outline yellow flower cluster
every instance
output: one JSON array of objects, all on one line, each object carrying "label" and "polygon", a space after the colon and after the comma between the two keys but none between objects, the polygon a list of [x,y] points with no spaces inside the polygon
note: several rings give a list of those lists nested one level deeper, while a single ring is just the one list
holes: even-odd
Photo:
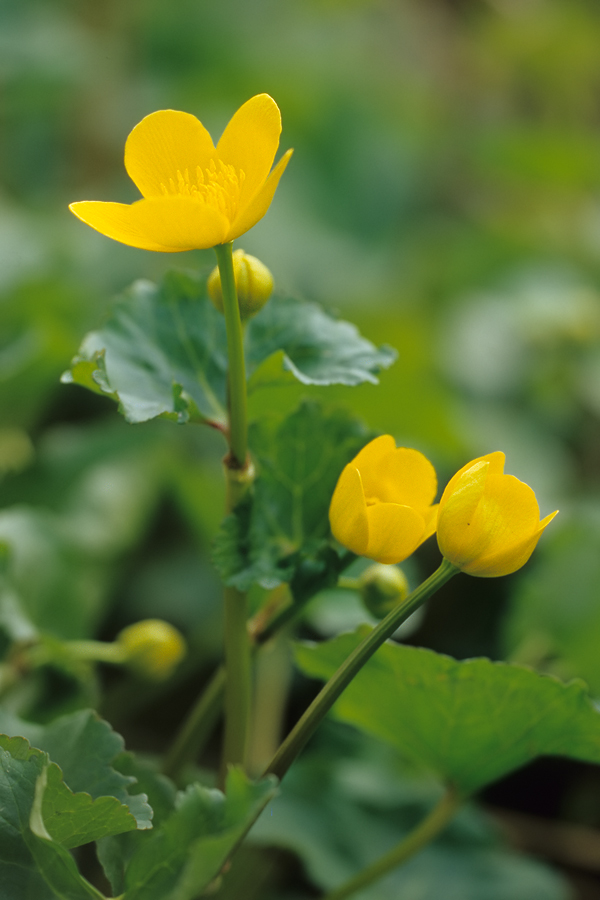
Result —
[{"label": "yellow flower cluster", "polygon": [[448,561],[465,573],[483,577],[495,577],[512,573],[525,564],[531,555],[544,529],[555,516],[556,511],[540,521],[539,507],[533,490],[515,477],[503,473],[505,454],[495,452],[474,460],[462,468],[449,482],[438,505],[433,505],[437,487],[435,472],[430,462],[418,451],[397,447],[392,437],[386,434],[370,442],[342,471],[329,508],[332,534],[343,545],[354,552],[382,563],[397,563],[407,558],[424,541],[436,531],[440,550]]}]

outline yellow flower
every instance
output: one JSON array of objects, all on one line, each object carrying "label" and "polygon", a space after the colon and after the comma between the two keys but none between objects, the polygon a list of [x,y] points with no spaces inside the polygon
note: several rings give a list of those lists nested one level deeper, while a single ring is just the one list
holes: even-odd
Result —
[{"label": "yellow flower", "polygon": [[467,574],[484,577],[495,577],[512,573],[525,564],[531,555],[544,529],[557,514],[557,510],[540,521],[539,507],[533,490],[515,477],[503,474],[505,455],[501,452],[494,452],[469,462],[449,482],[440,500],[437,533],[439,547],[444,557]]},{"label": "yellow flower", "polygon": [[281,119],[278,107],[269,95],[261,94],[253,97],[239,108],[227,126],[216,148],[208,132],[195,116],[181,111],[161,110],[147,116],[130,132],[125,145],[125,168],[144,198],[130,205],[110,202],[84,201],[71,204],[69,208],[81,220],[103,234],[128,245],[153,251],[172,252],[207,248],[232,241],[250,229],[266,212],[292,152],[288,151],[270,173],[281,131]]},{"label": "yellow flower", "polygon": [[332,498],[329,515],[332,533],[340,543],[355,553],[383,563],[397,563],[407,558],[428,537],[435,532],[437,506],[431,506],[437,490],[436,474],[430,462],[416,450],[396,447],[394,439],[387,434],[370,442],[343,470]]}]

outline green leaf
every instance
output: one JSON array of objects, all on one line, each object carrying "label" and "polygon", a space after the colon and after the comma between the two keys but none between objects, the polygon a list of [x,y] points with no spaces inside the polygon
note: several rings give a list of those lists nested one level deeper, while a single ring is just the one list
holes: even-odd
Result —
[{"label": "green leaf", "polygon": [[[86,336],[70,371],[62,380],[90,387],[90,379],[106,394],[117,400],[127,421],[137,423],[163,415],[185,422],[191,417],[187,396],[203,417],[224,421],[226,378],[226,341],[224,320],[206,297],[205,279],[183,273],[170,272],[159,287],[147,281],[137,281],[116,304],[102,328]],[[91,363],[97,363],[96,369],[90,374]]]},{"label": "green leaf", "polygon": [[35,631],[66,639],[92,637],[104,615],[104,607],[114,586],[114,567],[146,531],[148,519],[164,482],[167,445],[154,428],[129,429],[116,419],[114,427],[60,427],[48,433],[30,470],[4,484],[6,506],[0,513],[0,543],[9,545],[10,551],[5,572],[0,573],[0,627],[17,640],[35,636]]},{"label": "green leaf", "polygon": [[38,871],[24,836],[29,827],[29,817],[34,796],[36,781],[44,762],[43,756],[31,751],[28,742],[21,738],[1,737],[0,742],[0,882],[2,886],[3,900],[23,900],[29,898],[40,900],[55,900],[55,896]]},{"label": "green leaf", "polygon": [[[394,846],[427,815],[439,797],[439,786],[400,772],[387,747],[359,733],[349,733],[328,722],[326,740],[320,742],[316,753],[307,752],[287,774],[279,795],[269,805],[248,836],[253,843],[282,848],[297,854],[310,881],[325,892],[335,889]],[[413,898],[425,900],[566,900],[571,894],[562,879],[546,867],[504,846],[487,816],[481,814],[471,802],[459,811],[440,836],[404,865],[356,895],[362,900],[393,900]]]},{"label": "green leaf", "polygon": [[557,528],[549,534],[532,570],[527,570],[516,583],[504,629],[507,649],[516,659],[568,677],[581,677],[587,682],[595,696],[600,696],[600,606],[598,602],[598,585],[600,581],[600,558],[597,551],[600,541],[600,520],[593,508],[574,509],[572,518],[557,522]]},{"label": "green leaf", "polygon": [[239,770],[232,769],[228,776],[225,794],[196,784],[191,785],[179,798],[176,810],[160,827],[147,836],[134,854],[126,872],[124,900],[194,900],[218,875],[231,851],[276,791],[273,778],[252,784]]},{"label": "green leaf", "polygon": [[[559,755],[600,764],[600,715],[580,681],[567,684],[518,666],[478,659],[461,662],[428,650],[388,643],[379,649],[346,690],[334,708],[338,717],[391,744],[407,760],[428,769],[467,796],[540,755]],[[304,672],[313,677],[329,678],[369,630],[362,628],[357,633],[344,635],[317,646],[297,646],[297,660]]]},{"label": "green leaf", "polygon": [[[142,792],[146,794],[154,814],[152,822],[155,829],[159,827],[174,810],[177,792],[174,784],[167,778],[161,774],[150,764],[141,760],[131,753],[123,753],[113,762],[113,766],[124,775],[136,778],[136,783],[129,791]],[[97,844],[97,852],[98,858],[110,883],[115,896],[119,895],[125,890],[125,872],[130,859],[147,836],[147,831],[132,831],[103,838]]]},{"label": "green leaf", "polygon": [[28,843],[37,867],[42,874],[45,882],[51,889],[52,900],[107,900],[104,896],[89,883],[80,873],[72,856],[60,845],[31,831],[28,838]]},{"label": "green leaf", "polygon": [[94,799],[101,797],[113,797],[129,811],[139,829],[152,828],[152,811],[147,802],[144,794],[130,795],[128,788],[135,783],[135,777],[125,775],[113,768],[112,763],[123,750],[123,740],[106,721],[102,720],[92,710],[83,710],[59,718],[45,726],[25,722],[5,711],[0,711],[0,731],[26,738],[32,746],[48,754],[50,760],[60,766],[66,783],[73,792],[85,791]]},{"label": "green leaf", "polygon": [[44,824],[52,839],[68,849],[80,846],[108,835],[118,834],[137,829],[137,824],[127,807],[113,796],[101,796],[94,801],[88,792],[72,793],[64,783],[62,773],[58,766],[52,764],[43,771],[43,788],[41,812]]},{"label": "green leaf", "polygon": [[[88,883],[79,872],[73,858],[58,841],[56,835],[51,835],[46,826],[45,815],[49,794],[56,801],[59,795],[60,771],[57,766],[45,766],[36,781],[34,798],[29,820],[30,829],[24,836],[39,870],[56,895],[65,900],[104,900],[103,895]],[[60,819],[55,816],[67,815],[72,821],[67,827],[71,834],[80,824],[83,829],[79,836],[85,838],[71,845],[74,846],[94,840],[96,836],[102,836],[102,824],[100,820],[106,811],[106,807],[100,812],[101,800],[89,805],[84,802],[84,809],[78,801],[82,799],[82,795],[73,795],[73,803],[66,806],[61,802],[51,804],[55,823],[60,829]],[[54,784],[50,786],[51,772],[59,773],[54,779]],[[111,800],[114,798],[102,798],[102,800]]]},{"label": "green leaf", "polygon": [[[137,423],[161,416],[180,422],[225,421],[227,353],[224,319],[206,296],[206,278],[191,273],[169,272],[159,286],[146,281],[136,282],[114,307],[105,324],[85,338],[63,381],[80,385],[115,399],[128,422]],[[377,383],[376,372],[392,364],[397,355],[388,347],[378,349],[361,335],[352,324],[334,319],[314,303],[274,296],[246,326],[247,365],[251,388],[290,382],[290,377],[307,385]]]},{"label": "green leaf", "polygon": [[[22,900],[27,897],[44,898],[57,896],[66,900],[99,900],[102,896],[81,877],[72,857],[57,841],[63,835],[71,847],[110,832],[112,826],[122,830],[136,827],[135,821],[126,808],[112,798],[102,798],[110,801],[110,812],[104,801],[93,802],[89,795],[73,794],[64,783],[59,767],[49,763],[47,754],[31,746],[24,738],[0,736],[0,881],[3,891],[3,900]],[[68,822],[61,822],[61,815],[69,818]],[[82,840],[74,840],[75,834]]]},{"label": "green leaf", "polygon": [[325,385],[340,384],[351,386],[367,382],[377,384],[376,372],[391,365],[397,357],[396,351],[386,345],[378,349],[361,335],[353,324],[333,318],[315,303],[274,295],[257,316],[250,320],[247,327],[246,343],[248,367],[251,372],[262,363],[262,371],[255,374],[253,387],[263,383],[273,386],[278,367],[280,383],[285,383],[288,371],[303,384]]},{"label": "green leaf", "polygon": [[328,551],[326,543],[329,533],[328,511],[332,494],[343,467],[365,443],[368,437],[362,423],[343,410],[324,411],[318,403],[306,401],[284,420],[266,420],[255,424],[250,431],[250,444],[259,471],[252,493],[224,522],[215,543],[214,561],[224,582],[244,591],[255,581],[270,586],[293,579],[300,566],[308,559],[327,558],[335,565],[332,551]]}]

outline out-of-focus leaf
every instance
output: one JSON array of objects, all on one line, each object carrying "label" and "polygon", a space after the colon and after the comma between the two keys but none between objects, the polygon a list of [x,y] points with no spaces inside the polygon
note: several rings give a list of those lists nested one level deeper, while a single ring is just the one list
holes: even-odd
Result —
[{"label": "out-of-focus leaf", "polygon": [[10,500],[25,496],[33,505],[11,506],[0,511],[0,539],[9,549],[5,574],[0,576],[0,624],[14,635],[26,635],[26,626],[62,638],[90,637],[101,615],[114,575],[114,566],[124,552],[138,541],[146,530],[148,518],[157,499],[165,476],[161,469],[170,448],[156,436],[125,428],[112,429],[60,428],[47,435],[35,465],[12,482]]},{"label": "out-of-focus leaf", "polygon": [[343,467],[365,443],[368,436],[362,423],[343,410],[327,411],[314,402],[305,402],[284,420],[266,420],[254,425],[250,433],[250,443],[258,468],[258,475],[251,494],[224,522],[215,544],[215,562],[221,575],[227,583],[243,590],[254,582],[277,583],[290,580],[304,559],[323,552],[325,540],[329,534],[328,513],[331,496]]},{"label": "out-of-focus leaf", "polygon": [[598,602],[598,586],[600,582],[600,520],[592,509],[579,509],[575,518],[559,523],[557,530],[548,536],[548,540],[533,569],[517,582],[504,628],[507,651],[517,659],[571,677],[583,677],[597,697],[600,693],[600,606]]},{"label": "out-of-focus leaf", "polygon": [[268,779],[253,784],[238,770],[232,768],[228,776],[225,794],[194,784],[179,796],[175,812],[165,820],[164,824],[143,840],[134,854],[126,871],[124,900],[194,900],[218,875],[230,852],[276,791],[274,780]]},{"label": "out-of-focus leaf", "polygon": [[[192,274],[169,272],[160,286],[144,281],[136,282],[117,304],[102,329],[88,334],[63,381],[78,384],[117,400],[127,421],[135,423],[162,416],[181,422],[225,421],[227,353],[224,319],[207,297],[205,278]],[[251,388],[289,382],[289,372],[303,384],[315,385],[377,383],[376,372],[390,365],[396,357],[396,352],[386,346],[378,350],[349,323],[335,320],[314,303],[274,296],[247,325],[245,338],[248,368]]]},{"label": "out-of-focus leaf", "polygon": [[[477,659],[461,662],[425,649],[386,643],[368,662],[342,695],[335,708],[338,717],[391,744],[406,759],[431,771],[466,796],[540,755],[559,755],[600,764],[600,713],[593,704],[582,682],[563,683],[552,677],[540,675],[523,667]],[[297,647],[297,659],[303,671],[314,677],[329,678],[365,636],[369,629],[361,628],[357,633],[344,635],[320,645]]]},{"label": "out-of-focus leaf", "polygon": [[[357,734],[352,757],[339,745],[339,735],[329,726],[329,746],[321,742],[316,753],[309,753],[293,766],[282,785],[280,794],[270,803],[248,837],[259,844],[284,848],[298,855],[311,881],[325,892],[335,889],[397,844],[426,816],[439,797],[439,788],[431,782],[400,774],[383,746]],[[566,900],[571,895],[565,883],[549,869],[503,846],[487,819],[471,804],[460,810],[441,835],[407,863],[360,892],[361,900],[395,900],[402,897],[424,900],[541,900]]]}]

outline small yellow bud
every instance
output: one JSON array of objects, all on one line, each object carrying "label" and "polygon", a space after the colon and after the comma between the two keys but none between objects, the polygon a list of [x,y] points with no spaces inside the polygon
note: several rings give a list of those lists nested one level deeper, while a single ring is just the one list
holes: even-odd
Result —
[{"label": "small yellow bud", "polygon": [[121,631],[117,637],[116,642],[123,651],[126,663],[139,674],[153,680],[166,680],[186,653],[186,644],[179,631],[166,622],[156,619],[149,619],[132,624]]},{"label": "small yellow bud", "polygon": [[376,618],[383,619],[391,610],[404,601],[410,590],[406,576],[400,568],[394,565],[374,564],[366,569],[358,579],[359,589],[362,601],[367,610]]},{"label": "small yellow bud", "polygon": [[[233,252],[233,267],[241,318],[244,320],[257,313],[267,302],[273,290],[273,277],[269,269],[259,260],[253,256],[246,254],[241,248]],[[211,273],[208,279],[207,286],[209,297],[218,311],[223,312],[223,301],[220,274],[217,266]]]}]

